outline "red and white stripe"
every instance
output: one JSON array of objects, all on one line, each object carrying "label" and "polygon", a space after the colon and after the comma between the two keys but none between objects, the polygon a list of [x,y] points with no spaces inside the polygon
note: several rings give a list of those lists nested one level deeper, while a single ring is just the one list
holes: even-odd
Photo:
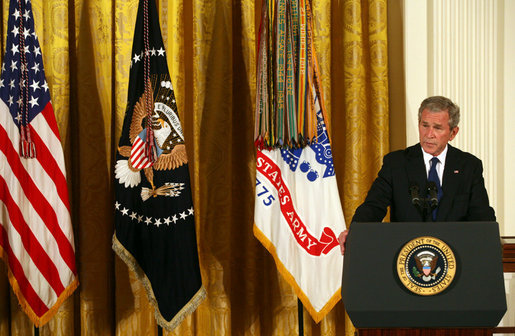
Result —
[{"label": "red and white stripe", "polygon": [[151,167],[153,163],[151,162],[145,154],[145,142],[138,136],[135,140],[132,147],[131,151],[130,160],[132,166],[137,169],[142,169],[146,168]]},{"label": "red and white stripe", "polygon": [[48,312],[56,309],[55,305],[63,301],[62,295],[70,295],[77,282],[73,233],[71,222],[63,152],[51,102],[29,124],[31,135],[36,146],[37,154],[36,159],[24,159],[19,154],[20,133],[14,122],[4,101],[0,100],[0,252],[7,262],[9,269],[19,288],[18,298],[27,304],[42,324],[46,322],[44,316]]}]

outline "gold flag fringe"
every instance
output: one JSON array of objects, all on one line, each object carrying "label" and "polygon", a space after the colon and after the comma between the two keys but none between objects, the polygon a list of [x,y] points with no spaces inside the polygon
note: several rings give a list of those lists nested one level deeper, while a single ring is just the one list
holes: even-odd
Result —
[{"label": "gold flag fringe", "polygon": [[118,240],[115,233],[112,240],[112,248],[116,253],[127,265],[129,269],[135,273],[138,279],[143,285],[146,291],[147,297],[154,309],[154,313],[156,321],[159,325],[168,331],[172,331],[189,315],[193,313],[206,297],[206,291],[203,285],[193,297],[174,317],[171,321],[167,321],[161,314],[150,282],[146,275],[133,256]]},{"label": "gold flag fringe", "polygon": [[33,311],[29,304],[26,300],[20,288],[18,283],[11,270],[8,261],[8,257],[6,253],[0,245],[0,259],[4,260],[8,270],[8,278],[13,291],[18,299],[18,301],[22,309],[32,322],[34,326],[39,328],[49,322],[55,315],[58,311],[60,307],[66,299],[72,295],[75,289],[79,286],[79,282],[77,276],[75,278],[65,289],[58,298],[54,304],[45,314],[40,317]]},{"label": "gold flag fringe", "polygon": [[273,257],[279,272],[287,282],[293,289],[295,293],[311,316],[316,323],[319,323],[334,307],[341,299],[341,287],[337,289],[337,290],[320,311],[317,311],[312,305],[306,294],[302,290],[296,281],[294,277],[283,264],[277,254],[276,249],[272,242],[268,238],[254,223],[253,228],[254,235],[269,252]]}]

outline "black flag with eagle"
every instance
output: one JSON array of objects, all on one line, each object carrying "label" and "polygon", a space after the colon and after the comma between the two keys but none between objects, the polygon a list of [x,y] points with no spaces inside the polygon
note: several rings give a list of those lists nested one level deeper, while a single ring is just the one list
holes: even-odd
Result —
[{"label": "black flag with eagle", "polygon": [[185,144],[173,88],[167,65],[166,55],[162,39],[155,0],[140,0],[135,29],[131,60],[127,107],[116,157],[115,174],[115,232],[113,238],[113,249],[143,283],[150,301],[154,307],[157,323],[167,330],[173,330],[184,318],[195,310],[205,297],[205,290],[202,284],[197,249],[194,214]]}]

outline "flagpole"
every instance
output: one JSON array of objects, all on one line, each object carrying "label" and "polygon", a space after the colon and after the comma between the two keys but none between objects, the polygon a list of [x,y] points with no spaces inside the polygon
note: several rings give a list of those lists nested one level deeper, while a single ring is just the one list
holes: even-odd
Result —
[{"label": "flagpole", "polygon": [[39,328],[35,326],[34,327],[34,336],[39,336]]},{"label": "flagpole", "polygon": [[298,299],[298,316],[299,332],[299,336],[303,336],[304,335],[303,320],[303,305],[299,297]]},{"label": "flagpole", "polygon": [[158,331],[157,335],[160,336],[164,335],[163,334],[163,331],[161,326],[159,325],[157,325]]}]

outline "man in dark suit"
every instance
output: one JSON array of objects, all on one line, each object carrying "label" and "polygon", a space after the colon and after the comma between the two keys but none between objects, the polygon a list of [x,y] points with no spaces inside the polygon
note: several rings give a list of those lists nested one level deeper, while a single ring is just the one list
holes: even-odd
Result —
[{"label": "man in dark suit", "polygon": [[[351,222],[375,222],[382,221],[390,205],[391,222],[424,221],[496,221],[495,212],[489,205],[488,195],[484,185],[482,162],[472,154],[464,152],[448,144],[458,134],[459,107],[447,98],[440,96],[425,98],[418,111],[419,143],[406,149],[389,153],[383,158],[383,165],[371,187],[364,202],[356,210]],[[344,254],[347,229],[339,235],[341,251]],[[425,202],[426,198],[433,202]]]}]

